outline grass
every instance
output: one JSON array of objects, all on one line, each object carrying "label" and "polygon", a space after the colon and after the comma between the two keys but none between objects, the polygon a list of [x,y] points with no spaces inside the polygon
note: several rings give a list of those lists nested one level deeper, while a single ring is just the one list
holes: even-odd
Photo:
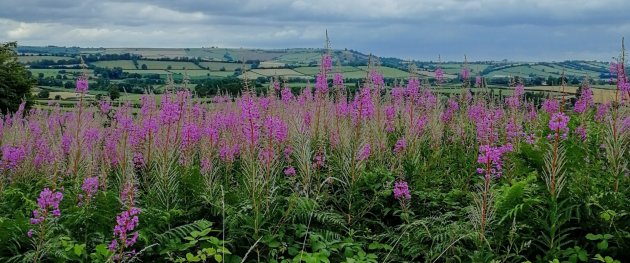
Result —
[{"label": "grass", "polygon": [[156,61],[142,60],[138,60],[138,64],[140,68],[141,68],[144,63],[147,67],[147,69],[159,69],[166,70],[170,64],[173,70],[177,70],[184,69],[184,67],[191,70],[194,69],[200,69],[198,66],[191,62],[169,61]]},{"label": "grass", "polygon": [[282,76],[302,76],[304,75],[296,71],[289,69],[254,69],[250,71],[263,76],[277,76],[275,75]]},{"label": "grass", "polygon": [[111,61],[103,61],[93,62],[92,64],[99,67],[106,67],[110,68],[119,67],[125,70],[130,69],[138,69],[139,69],[141,65],[139,62],[138,68],[133,64],[133,61],[129,60],[115,60]]},{"label": "grass", "polygon": [[143,74],[156,74],[165,75],[169,73],[165,70],[144,70],[132,69],[130,70],[124,70],[124,72],[134,73]]},{"label": "grass", "polygon": [[[320,70],[320,67],[316,66],[318,67],[303,67],[295,68],[294,71],[296,71],[305,75],[310,75],[314,76],[318,74]],[[349,72],[360,71],[362,70],[358,68],[350,66],[342,66],[342,71],[344,75]],[[333,73],[336,69],[337,68],[333,66]]]},{"label": "grass", "polygon": [[[210,72],[211,71],[220,71],[221,68],[225,68],[225,71],[229,71],[233,72],[233,71],[238,68],[240,69],[244,66],[243,65],[242,63],[238,63],[218,62],[200,62],[201,67],[209,67]],[[245,64],[245,68],[247,69],[251,69],[251,64]]]},{"label": "grass", "polygon": [[[56,76],[60,70],[65,70],[67,75],[71,73],[76,72],[80,73],[82,71],[79,69],[30,69],[28,70],[32,72],[33,76],[38,76],[39,73],[43,73],[45,78],[48,77],[56,77]],[[88,75],[93,75],[93,71],[89,69],[86,71]]]},{"label": "grass", "polygon": [[198,69],[199,70],[170,70],[173,74],[182,75],[186,74],[191,77],[197,77],[204,76],[208,76],[209,73],[210,75],[210,71],[206,70],[202,70]]},{"label": "grass", "polygon": [[56,61],[64,59],[64,60],[73,59],[73,57],[59,56],[18,56],[18,62],[23,63],[27,63],[36,61],[40,61],[45,59],[47,60],[51,60]]}]

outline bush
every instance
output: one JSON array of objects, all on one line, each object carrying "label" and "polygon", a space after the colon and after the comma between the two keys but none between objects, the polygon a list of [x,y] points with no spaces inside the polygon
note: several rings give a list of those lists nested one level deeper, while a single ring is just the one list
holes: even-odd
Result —
[{"label": "bush", "polygon": [[49,98],[50,97],[50,93],[47,89],[43,89],[37,94],[38,98],[45,99]]}]

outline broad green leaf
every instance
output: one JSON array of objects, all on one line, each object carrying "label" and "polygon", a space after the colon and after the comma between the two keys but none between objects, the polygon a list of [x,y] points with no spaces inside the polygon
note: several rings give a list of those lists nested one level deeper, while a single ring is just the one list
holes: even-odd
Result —
[{"label": "broad green leaf", "polygon": [[279,247],[280,243],[278,241],[272,240],[274,241],[269,242],[268,246],[272,248]]},{"label": "broad green leaf", "polygon": [[223,260],[221,255],[217,254],[215,254],[214,257],[217,262],[222,262]]},{"label": "broad green leaf", "polygon": [[196,262],[200,261],[200,259],[196,257],[191,253],[187,253],[189,254],[186,254],[186,259],[191,262]]},{"label": "broad green leaf", "polygon": [[603,250],[607,249],[608,248],[608,244],[607,240],[604,240],[600,242],[597,245],[598,249]]},{"label": "broad green leaf", "polygon": [[344,256],[347,258],[352,258],[354,257],[354,253],[351,248],[347,247],[346,247],[344,252]]},{"label": "broad green leaf", "polygon": [[602,238],[602,236],[600,235],[594,235],[590,233],[586,235],[586,238],[590,240],[598,240]]},{"label": "broad green leaf", "polygon": [[288,251],[289,253],[289,255],[293,256],[297,255],[299,251],[298,250],[297,248],[293,247],[289,247]]},{"label": "broad green leaf", "polygon": [[85,244],[81,245],[77,244],[75,244],[74,248],[74,252],[77,256],[81,256],[82,253],[85,246]]},{"label": "broad green leaf", "polygon": [[196,231],[193,231],[190,233],[192,237],[196,237],[195,238],[199,236],[200,232]]},{"label": "broad green leaf", "polygon": [[203,230],[200,234],[200,236],[204,236],[208,234],[208,233],[212,230],[208,228],[208,229]]},{"label": "broad green leaf", "polygon": [[585,251],[580,251],[578,255],[579,259],[582,261],[587,261],[587,252]]},{"label": "broad green leaf", "polygon": [[376,242],[374,242],[370,244],[369,247],[370,250],[376,249],[379,244]]},{"label": "broad green leaf", "polygon": [[607,239],[612,239],[613,237],[613,235],[609,234],[605,234],[604,237],[604,239],[609,240]]}]

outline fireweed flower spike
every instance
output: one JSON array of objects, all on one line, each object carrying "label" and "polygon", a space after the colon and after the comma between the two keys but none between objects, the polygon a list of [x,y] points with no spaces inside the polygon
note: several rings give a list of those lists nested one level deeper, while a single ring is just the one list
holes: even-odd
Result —
[{"label": "fireweed flower spike", "polygon": [[399,182],[401,183],[396,182],[395,185],[394,193],[394,197],[397,199],[411,199],[411,197],[409,193],[408,186],[406,182]]},{"label": "fireweed flower spike", "polygon": [[51,191],[49,188],[45,188],[40,194],[40,196],[37,200],[38,208],[33,211],[33,218],[30,219],[31,224],[35,225],[39,225],[39,228],[31,229],[27,234],[30,238],[35,231],[39,232],[39,240],[36,251],[35,256],[36,262],[41,249],[44,237],[44,233],[46,229],[46,220],[50,218],[49,214],[52,214],[52,221],[55,222],[61,215],[59,208],[59,204],[63,198],[63,193],[55,191]]}]

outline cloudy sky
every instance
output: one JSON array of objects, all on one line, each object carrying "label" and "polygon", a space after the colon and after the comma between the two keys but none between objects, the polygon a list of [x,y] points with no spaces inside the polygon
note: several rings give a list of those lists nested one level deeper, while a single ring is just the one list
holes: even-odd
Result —
[{"label": "cloudy sky", "polygon": [[630,35],[630,20],[627,13],[630,9],[630,1],[626,0],[293,0],[98,0],[0,0],[0,42],[17,41],[22,45],[50,45],[92,47],[198,47],[204,46],[276,48],[301,47],[323,47],[327,28],[333,48],[348,48],[387,57],[391,56],[407,59],[436,60],[439,53],[445,60],[462,60],[465,53],[471,61],[501,59],[539,61],[547,61],[571,59],[608,60],[619,53],[622,37]]}]

